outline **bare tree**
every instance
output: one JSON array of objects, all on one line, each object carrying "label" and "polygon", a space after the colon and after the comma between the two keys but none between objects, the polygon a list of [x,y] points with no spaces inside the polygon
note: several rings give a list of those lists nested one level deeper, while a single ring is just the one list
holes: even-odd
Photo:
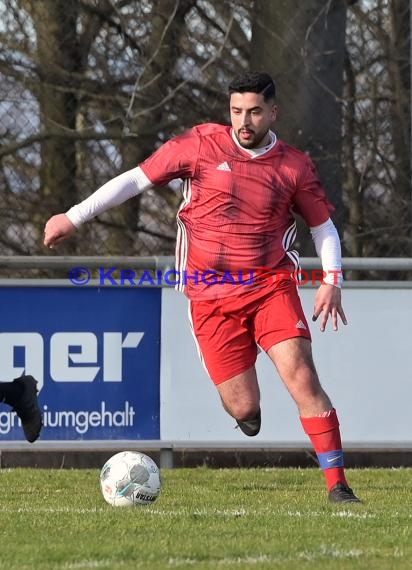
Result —
[{"label": "bare tree", "polygon": [[[341,136],[343,77],[345,34],[346,6],[341,0],[310,0],[303,2],[296,0],[281,0],[274,2],[257,0],[253,25],[251,66],[255,68],[270,70],[278,83],[280,114],[277,130],[282,138],[310,155],[315,160],[323,182],[336,209],[335,220],[339,225],[342,221],[343,208],[342,203]],[[305,240],[310,249],[303,244],[299,247],[305,253],[311,251],[310,240]]]},{"label": "bare tree", "polygon": [[[119,172],[135,166],[153,151],[160,142],[201,120],[224,120],[227,101],[220,96],[229,70],[239,70],[245,65],[241,51],[246,52],[247,38],[239,16],[242,5],[228,0],[222,3],[204,0],[167,0],[137,3],[133,0],[4,0],[7,6],[4,12],[6,32],[1,37],[7,47],[0,61],[0,72],[7,81],[2,83],[6,97],[21,101],[18,121],[4,135],[0,158],[7,204],[0,214],[0,221],[10,219],[12,209],[19,212],[7,234],[0,238],[7,251],[26,253],[41,249],[40,232],[49,213],[63,211]],[[131,254],[172,253],[174,245],[174,218],[179,199],[174,188],[148,193],[107,214],[82,229],[71,243],[60,248],[61,253],[90,253],[106,251]],[[21,192],[17,195],[9,173],[11,163],[14,174],[22,178],[23,166],[17,156],[31,157],[25,166],[26,180]],[[29,130],[23,126],[23,120],[31,123]],[[24,238],[22,232],[30,229]]]},{"label": "bare tree", "polygon": [[[78,99],[70,80],[71,75],[82,73],[76,26],[79,12],[78,0],[39,0],[35,2],[22,2],[28,7],[36,30],[37,48],[33,60],[39,80],[32,92],[36,94],[40,109],[40,119],[42,123],[40,180],[40,189],[41,199],[48,203],[51,211],[66,211],[70,205],[77,201],[76,175],[76,146],[74,138],[68,138],[64,132],[75,132],[78,103]],[[67,245],[74,252],[74,241]],[[39,218],[37,212],[33,219]]]},{"label": "bare tree", "polygon": [[410,109],[410,55],[409,2],[404,0],[381,0],[372,6],[364,2],[355,3],[348,13],[348,27],[347,42],[344,138],[346,216],[345,233],[345,245],[351,255],[362,256],[411,255],[411,236]]},{"label": "bare tree", "polygon": [[[138,164],[166,139],[195,124],[206,121],[227,122],[228,116],[226,89],[233,76],[247,68],[267,69],[277,80],[281,113],[277,128],[280,137],[313,156],[336,211],[334,218],[342,232],[346,254],[359,256],[409,255],[412,247],[410,173],[410,53],[409,0],[309,0],[303,3],[296,0],[144,0],[1,0],[0,5],[0,43],[0,254],[44,253],[40,233],[48,216],[82,199],[115,175]],[[58,253],[170,254],[174,251],[175,215],[180,199],[177,183],[161,189],[155,189],[84,226],[73,241],[62,247]],[[311,241],[303,234],[301,253],[312,255]]]},{"label": "bare tree", "polygon": [[[145,46],[144,63],[137,73],[128,104],[119,123],[119,141],[118,148],[122,162],[121,170],[128,170],[141,162],[154,150],[159,134],[159,129],[170,124],[169,111],[165,105],[155,105],[152,110],[153,102],[160,102],[167,97],[168,87],[173,80],[176,63],[182,55],[182,45],[179,39],[182,30],[185,26],[185,18],[195,4],[194,0],[183,0],[179,3],[174,0],[165,0],[156,4],[152,12],[150,45]],[[141,196],[124,204],[111,213],[108,223],[111,227],[111,250],[113,254],[121,254],[126,251],[130,253],[134,252],[141,221],[140,210]]]}]

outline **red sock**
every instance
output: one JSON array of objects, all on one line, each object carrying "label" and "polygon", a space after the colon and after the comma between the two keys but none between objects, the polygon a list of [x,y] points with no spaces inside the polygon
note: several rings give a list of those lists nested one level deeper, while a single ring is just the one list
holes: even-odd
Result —
[{"label": "red sock", "polygon": [[323,470],[329,491],[338,481],[346,485],[347,483],[344,472],[343,454],[338,419],[335,409],[333,409],[324,417],[319,416],[308,418],[300,418],[305,433],[309,436],[318,458],[320,466]]}]

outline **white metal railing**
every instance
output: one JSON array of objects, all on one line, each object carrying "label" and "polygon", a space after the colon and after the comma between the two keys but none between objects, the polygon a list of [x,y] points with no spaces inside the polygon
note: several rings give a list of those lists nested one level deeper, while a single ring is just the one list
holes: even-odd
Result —
[{"label": "white metal railing", "polygon": [[[168,270],[174,268],[174,256],[150,256],[145,257],[123,256],[0,256],[0,269],[69,269],[80,266],[90,269],[115,267],[122,269]],[[343,270],[402,271],[412,271],[412,258],[390,258],[370,257],[366,258],[352,257],[343,258]],[[308,257],[299,259],[303,269],[315,269],[320,267],[320,260],[316,257]]]}]

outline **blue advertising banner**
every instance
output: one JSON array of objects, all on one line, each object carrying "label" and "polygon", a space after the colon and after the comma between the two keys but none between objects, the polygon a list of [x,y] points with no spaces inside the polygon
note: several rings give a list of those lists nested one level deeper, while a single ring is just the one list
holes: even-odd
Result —
[{"label": "blue advertising banner", "polygon": [[[39,383],[39,400],[45,421],[40,440],[111,440],[122,439],[147,440],[160,439],[160,344],[161,288],[138,288],[90,287],[84,288],[51,286],[39,287],[7,287],[0,287],[0,381],[8,381],[23,374],[32,374]],[[3,404],[0,408],[0,441],[25,440],[18,417]]]}]

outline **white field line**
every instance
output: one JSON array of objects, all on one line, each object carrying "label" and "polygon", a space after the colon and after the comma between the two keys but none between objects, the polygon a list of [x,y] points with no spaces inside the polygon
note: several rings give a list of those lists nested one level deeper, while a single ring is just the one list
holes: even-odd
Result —
[{"label": "white field line", "polygon": [[[106,559],[108,560],[84,560],[71,563],[65,563],[59,567],[63,570],[78,570],[100,568],[113,568],[113,560]],[[116,567],[123,566],[123,562],[116,562]]]},{"label": "white field line", "polygon": [[[228,557],[211,560],[204,560],[192,558],[169,558],[167,566],[173,568],[184,566],[196,566],[201,563],[216,567],[216,566],[239,565],[239,567],[245,567],[262,564],[286,563],[298,560],[311,561],[319,561],[325,559],[332,559],[336,560],[349,559],[358,559],[375,555],[375,550],[350,549],[348,550],[323,545],[316,551],[305,550],[294,554],[290,556],[280,555],[278,556],[262,554],[258,554],[254,556],[234,557]],[[403,552],[396,548],[391,552],[385,553],[384,557],[389,559],[400,558],[404,556]],[[378,554],[382,557],[382,552]]]},{"label": "white field line", "polygon": [[56,508],[52,507],[19,507],[13,508],[0,506],[0,513],[13,513],[18,514],[22,513],[27,514],[38,514],[42,513],[57,514],[84,514],[99,513],[103,513],[107,512],[107,509],[100,507],[85,508],[67,507],[60,507]]},{"label": "white field line", "polygon": [[[268,513],[278,516],[307,519],[316,518],[321,518],[325,519],[330,518],[376,519],[378,514],[369,512],[359,512],[347,510],[337,511],[328,513],[317,511],[301,511],[285,510],[279,509],[275,510],[267,508],[257,509],[246,509],[242,508],[230,509],[209,509],[205,508],[199,509],[182,508],[178,509],[163,509],[145,506],[136,506],[135,509],[145,514],[168,518],[185,516],[206,517],[214,516],[229,517],[258,517]],[[0,506],[0,513],[14,514],[38,514],[42,513],[57,514],[82,514],[107,513],[107,508],[116,508],[103,505],[104,506],[86,508],[65,506],[67,507],[38,507],[30,506],[14,507]],[[399,516],[399,512],[393,512],[389,516],[397,519]],[[401,516],[408,518],[412,518],[412,514],[406,515],[404,512]]]},{"label": "white field line", "polygon": [[372,519],[376,518],[376,514],[372,513],[358,513],[350,511],[339,511],[337,512],[331,513],[332,518],[333,517],[344,518],[349,518],[368,519]]}]

